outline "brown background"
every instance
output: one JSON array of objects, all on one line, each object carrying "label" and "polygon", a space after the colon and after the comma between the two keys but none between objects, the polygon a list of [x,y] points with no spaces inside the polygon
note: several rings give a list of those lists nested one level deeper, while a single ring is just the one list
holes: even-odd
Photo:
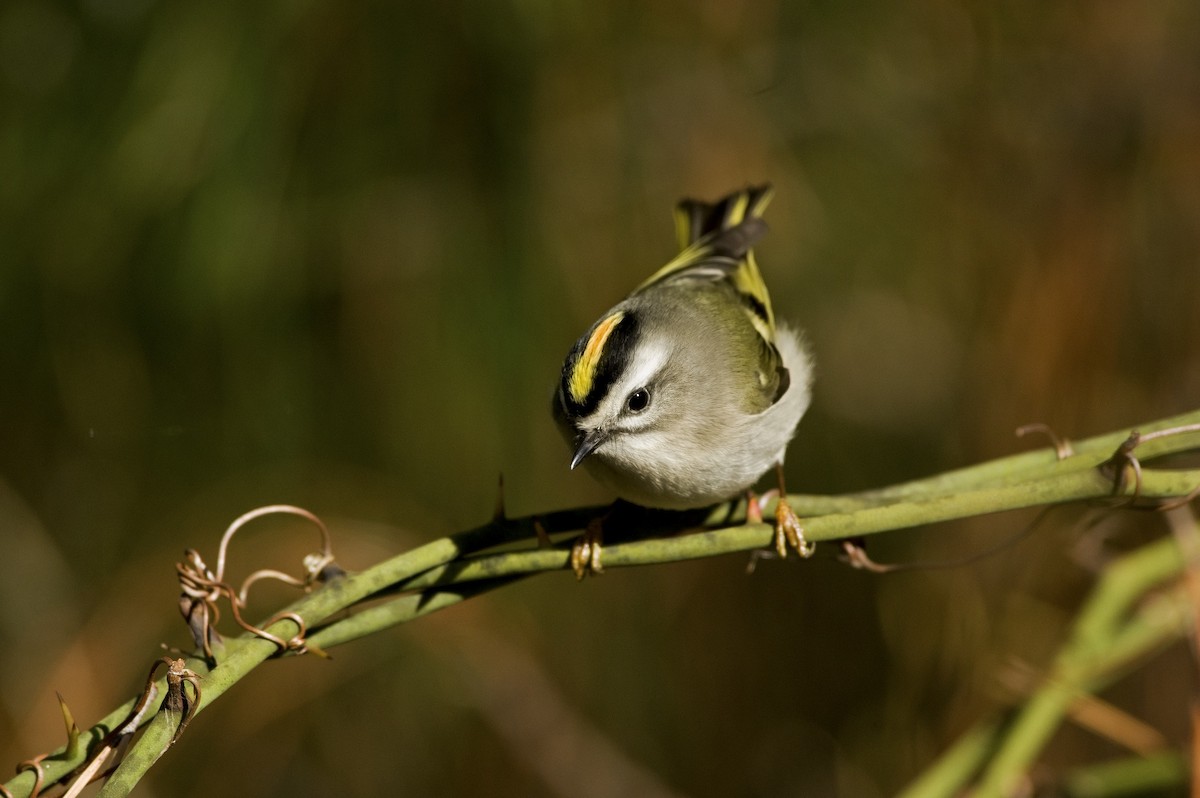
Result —
[{"label": "brown background", "polygon": [[[350,569],[488,518],[502,471],[513,515],[606,500],[568,461],[546,410],[562,355],[589,322],[672,255],[671,205],[769,179],[778,189],[759,256],[779,316],[805,326],[819,361],[815,400],[789,455],[789,487],[807,492],[852,492],[1025,449],[1012,429],[1035,420],[1079,438],[1194,408],[1200,395],[1200,6],[1193,2],[1024,4],[894,3],[538,3],[14,2],[0,12],[0,762],[60,745],[55,689],[87,724],[132,694],[161,643],[183,645],[172,565],[188,545],[212,555],[224,525],[255,504],[289,501],[319,512],[333,528],[341,561]],[[1094,539],[1067,509],[1032,538],[970,568],[874,578],[837,565],[828,547],[807,564],[766,562],[748,579],[743,557],[611,573],[578,586],[566,573],[541,577],[339,651],[336,659],[272,662],[204,713],[148,780],[157,794],[498,794],[891,795],[985,710],[1010,700],[1014,662],[1040,668],[1059,644],[1094,575],[1076,552]],[[1108,696],[1181,743],[1190,664],[1181,648],[1134,675]],[[1032,515],[1017,513],[890,535],[873,550],[880,559],[948,558],[979,550],[1022,529]],[[312,545],[307,532],[267,523],[236,552],[235,567],[291,563]],[[1066,729],[1045,754],[1054,769],[1120,753],[1088,732]],[[1119,549],[1164,532],[1156,519],[1120,515],[1100,528]]]}]

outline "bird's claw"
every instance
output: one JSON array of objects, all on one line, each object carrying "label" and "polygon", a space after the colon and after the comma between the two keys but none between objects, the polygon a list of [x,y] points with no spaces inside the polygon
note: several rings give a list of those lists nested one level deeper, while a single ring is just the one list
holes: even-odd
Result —
[{"label": "bird's claw", "polygon": [[815,551],[815,543],[806,540],[800,519],[788,503],[785,496],[781,494],[776,507],[776,518],[774,544],[775,551],[781,559],[787,557],[789,545],[802,558],[810,558]]},{"label": "bird's claw", "polygon": [[570,556],[570,565],[578,581],[589,575],[603,573],[603,568],[601,563],[602,547],[602,524],[601,519],[596,519],[588,524],[583,533],[573,544]]}]

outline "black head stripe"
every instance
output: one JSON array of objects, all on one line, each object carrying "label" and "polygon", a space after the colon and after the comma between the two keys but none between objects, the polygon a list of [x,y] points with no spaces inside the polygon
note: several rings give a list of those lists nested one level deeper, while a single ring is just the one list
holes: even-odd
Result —
[{"label": "black head stripe", "polygon": [[589,388],[583,398],[577,400],[571,389],[571,382],[596,328],[603,320],[595,325],[576,342],[565,361],[559,390],[560,400],[564,410],[569,417],[579,417],[591,414],[608,393],[612,385],[624,371],[630,361],[639,333],[639,323],[636,313],[627,311],[606,337],[593,373],[589,380]]}]

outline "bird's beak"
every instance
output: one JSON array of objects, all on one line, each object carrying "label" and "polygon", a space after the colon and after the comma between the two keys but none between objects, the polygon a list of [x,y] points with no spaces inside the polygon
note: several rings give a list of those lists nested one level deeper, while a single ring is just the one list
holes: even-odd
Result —
[{"label": "bird's beak", "polygon": [[576,437],[574,454],[570,466],[573,471],[584,459],[603,443],[606,437],[598,428],[585,433],[581,431]]}]

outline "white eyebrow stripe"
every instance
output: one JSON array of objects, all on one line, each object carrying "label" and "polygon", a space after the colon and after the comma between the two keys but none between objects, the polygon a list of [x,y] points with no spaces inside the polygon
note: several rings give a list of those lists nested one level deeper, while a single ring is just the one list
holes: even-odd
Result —
[{"label": "white eyebrow stripe", "polygon": [[[659,340],[645,342],[638,350],[636,361],[631,362],[625,378],[620,380],[618,384],[622,387],[624,393],[643,387],[650,382],[653,377],[659,373],[671,355],[671,349]],[[620,400],[624,402],[624,395]]]},{"label": "white eyebrow stripe", "polygon": [[630,361],[624,374],[612,383],[606,395],[594,411],[582,421],[582,426],[594,426],[619,415],[630,393],[635,390],[646,386],[661,370],[671,356],[671,348],[662,342],[648,342],[644,340],[635,353],[635,358]]}]

